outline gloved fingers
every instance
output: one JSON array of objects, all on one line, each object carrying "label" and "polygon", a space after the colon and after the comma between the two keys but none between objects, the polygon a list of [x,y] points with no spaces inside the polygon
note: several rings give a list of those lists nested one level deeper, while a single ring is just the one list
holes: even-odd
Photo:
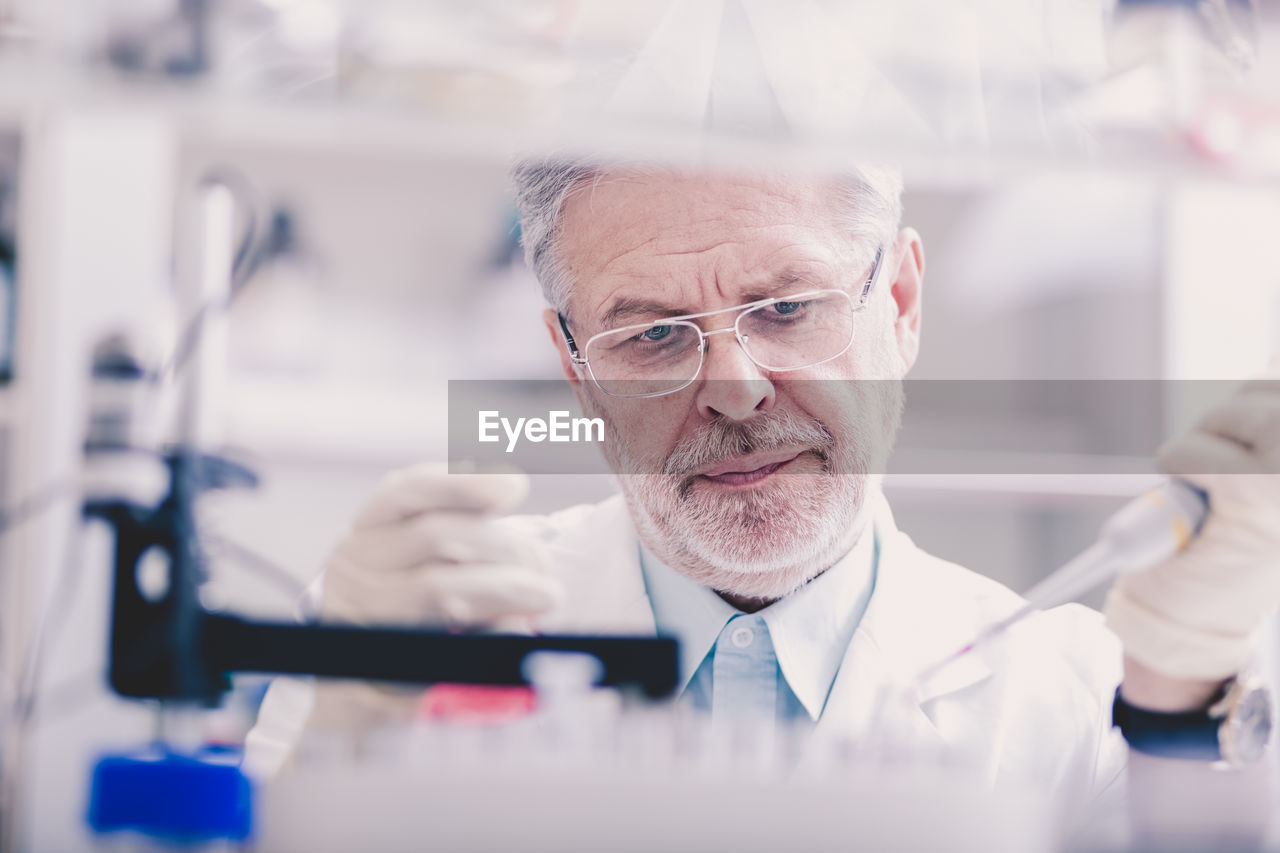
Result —
[{"label": "gloved fingers", "polygon": [[[1104,610],[1109,625],[1123,643],[1127,654],[1151,668],[1177,678],[1218,679],[1236,673],[1254,646],[1252,631],[1280,601],[1280,531],[1275,522],[1280,504],[1280,382],[1253,381],[1206,414],[1195,429],[1164,446],[1156,457],[1161,471],[1191,480],[1209,492],[1211,511],[1199,533],[1183,551],[1147,571],[1122,577],[1113,587]],[[1272,378],[1280,376],[1280,360],[1269,369]]]},{"label": "gloved fingers", "polygon": [[[1197,430],[1214,434],[1236,442],[1252,450],[1259,457],[1257,473],[1262,473],[1262,462],[1276,455],[1280,445],[1280,393],[1255,388],[1237,394],[1206,413]],[[1271,466],[1276,470],[1280,470],[1280,459],[1275,459]],[[1279,388],[1280,383],[1273,383]]]},{"label": "gloved fingers", "polygon": [[466,565],[426,565],[410,573],[359,572],[344,571],[326,576],[323,612],[326,618],[361,624],[421,625],[425,623],[480,624],[502,616],[528,615],[543,612],[557,605],[562,597],[561,585],[556,581],[528,567],[506,564],[470,564]]},{"label": "gloved fingers", "polygon": [[357,516],[353,525],[356,529],[400,521],[420,514],[442,510],[459,512],[498,513],[514,508],[525,499],[529,490],[528,476],[513,469],[488,473],[449,473],[446,467],[437,463],[429,463],[395,471],[385,477],[370,501]]},{"label": "gloved fingers", "polygon": [[1238,673],[1249,657],[1253,646],[1247,623],[1240,631],[1225,631],[1188,624],[1180,616],[1183,611],[1175,609],[1171,615],[1155,607],[1124,583],[1126,577],[1109,591],[1104,607],[1107,626],[1120,638],[1126,654],[1149,668],[1173,678],[1214,680],[1227,678]]},{"label": "gloved fingers", "polygon": [[1206,483],[1218,475],[1258,473],[1259,462],[1249,448],[1230,438],[1197,429],[1162,447],[1157,456],[1157,466],[1162,473],[1183,478],[1195,483]]},{"label": "gloved fingers", "polygon": [[420,593],[429,609],[428,616],[434,616],[452,625],[486,625],[504,617],[542,613],[557,606],[564,599],[561,585],[553,579],[523,567],[491,565],[489,566],[439,567],[422,574]]},{"label": "gloved fingers", "polygon": [[541,543],[505,530],[486,517],[454,512],[440,512],[421,515],[395,523],[353,530],[338,547],[354,561],[370,570],[392,572],[408,570],[426,563],[526,563],[532,567],[543,565],[536,552],[542,547]]}]

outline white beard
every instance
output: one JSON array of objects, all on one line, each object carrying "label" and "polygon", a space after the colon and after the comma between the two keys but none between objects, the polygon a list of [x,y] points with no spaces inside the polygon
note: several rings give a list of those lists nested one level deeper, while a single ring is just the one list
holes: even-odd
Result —
[{"label": "white beard", "polygon": [[[903,389],[897,381],[864,382],[859,388],[871,390],[832,431],[811,418],[807,422],[788,413],[764,414],[743,423],[709,422],[705,429],[683,441],[669,457],[660,474],[630,458],[616,433],[610,443],[617,450],[612,461],[641,537],[655,554],[687,577],[714,590],[746,598],[777,599],[787,595],[830,567],[852,549],[865,526],[862,509],[877,486],[901,419]],[[808,447],[813,458],[802,457],[809,469],[801,473],[777,473],[755,489],[716,494],[699,485],[688,471],[731,455],[777,447]]]}]

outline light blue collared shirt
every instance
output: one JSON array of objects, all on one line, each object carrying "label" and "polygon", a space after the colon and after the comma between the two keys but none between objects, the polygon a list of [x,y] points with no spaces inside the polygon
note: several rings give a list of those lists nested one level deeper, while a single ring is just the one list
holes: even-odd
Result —
[{"label": "light blue collared shirt", "polygon": [[679,639],[683,700],[717,718],[768,718],[777,722],[807,719],[816,722],[820,717],[846,651],[873,592],[878,551],[870,525],[847,556],[794,593],[753,614],[742,613],[713,592],[668,567],[641,544],[640,561],[658,632]]}]

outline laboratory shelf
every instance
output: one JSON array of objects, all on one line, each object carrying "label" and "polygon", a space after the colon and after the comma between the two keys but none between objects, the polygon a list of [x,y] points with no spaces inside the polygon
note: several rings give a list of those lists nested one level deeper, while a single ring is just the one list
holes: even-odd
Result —
[{"label": "laboratory shelf", "polygon": [[[954,505],[958,496],[964,497],[968,506],[977,501],[987,504],[1006,504],[1045,507],[1067,505],[1107,503],[1129,498],[1161,483],[1160,475],[1153,474],[1116,473],[1080,474],[889,474],[884,481],[885,492],[916,505],[933,504]],[[1081,467],[1093,470],[1109,461],[1094,458],[1080,460]],[[1027,461],[1011,455],[998,462],[1002,467]]]},{"label": "laboratory shelf", "polygon": [[18,125],[34,117],[61,114],[132,114],[166,121],[181,136],[211,147],[428,161],[507,161],[517,154],[574,154],[687,163],[714,163],[718,168],[751,167],[767,161],[774,169],[838,170],[856,162],[892,162],[899,166],[910,186],[946,189],[987,185],[999,179],[1040,170],[1164,178],[1207,177],[1240,184],[1280,184],[1280,159],[1241,167],[1206,155],[1174,128],[1163,125],[1117,131],[1104,127],[1090,129],[1087,144],[1022,136],[958,143],[942,135],[905,138],[885,133],[873,125],[834,135],[787,133],[776,135],[727,131],[612,116],[607,120],[582,110],[552,111],[540,115],[524,110],[461,110],[346,94],[324,97],[283,97],[236,90],[207,83],[129,77],[111,69],[49,63],[0,55],[0,125]]}]

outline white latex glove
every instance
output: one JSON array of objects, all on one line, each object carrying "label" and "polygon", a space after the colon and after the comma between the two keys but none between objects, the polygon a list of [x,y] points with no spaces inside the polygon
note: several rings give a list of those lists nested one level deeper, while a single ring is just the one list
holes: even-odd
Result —
[{"label": "white latex glove", "polygon": [[[518,473],[450,474],[440,465],[423,465],[395,472],[385,478],[330,557],[324,570],[321,615],[327,621],[419,627],[499,627],[505,630],[528,630],[527,617],[552,608],[560,598],[560,586],[543,572],[547,563],[541,542],[507,536],[493,524],[493,515],[518,505],[528,493],[528,478]],[[311,719],[317,726],[349,728],[410,717],[419,699],[421,688],[358,682],[321,681]]]},{"label": "white latex glove", "polygon": [[1207,413],[1194,429],[1161,448],[1157,461],[1162,472],[1189,480],[1210,494],[1210,512],[1201,531],[1183,552],[1147,572],[1121,577],[1111,591],[1104,607],[1108,626],[1120,637],[1127,655],[1156,672],[1179,679],[1216,680],[1232,677],[1248,662],[1253,650],[1253,634],[1260,622],[1280,604],[1280,362],[1273,361],[1264,378],[1247,383],[1224,402]]}]

